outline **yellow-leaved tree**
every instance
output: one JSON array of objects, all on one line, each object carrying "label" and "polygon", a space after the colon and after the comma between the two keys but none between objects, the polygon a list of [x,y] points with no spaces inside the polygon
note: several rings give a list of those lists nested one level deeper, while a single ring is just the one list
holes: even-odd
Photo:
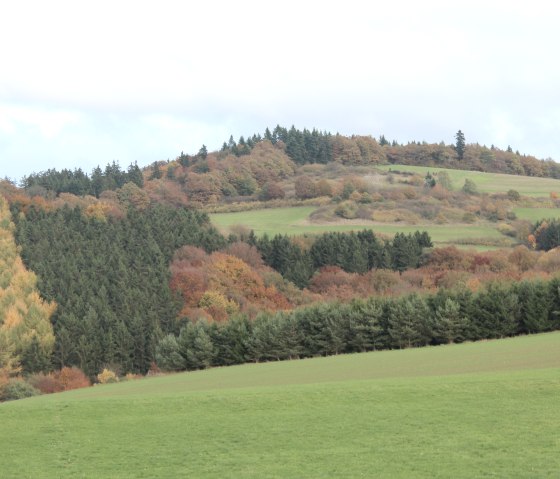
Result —
[{"label": "yellow-leaved tree", "polygon": [[15,227],[11,220],[10,210],[6,200],[0,195],[0,376],[8,376],[13,375],[20,371],[22,367],[27,372],[36,372],[48,367],[49,360],[54,344],[54,335],[50,318],[55,309],[56,305],[45,301],[41,298],[37,290],[37,279],[34,273],[26,269],[20,257],[14,237],[14,231]]}]

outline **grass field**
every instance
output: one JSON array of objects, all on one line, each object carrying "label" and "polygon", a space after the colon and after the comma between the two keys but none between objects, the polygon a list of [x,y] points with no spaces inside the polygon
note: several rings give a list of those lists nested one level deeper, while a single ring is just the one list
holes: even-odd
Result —
[{"label": "grass field", "polygon": [[526,219],[535,222],[541,219],[556,218],[560,218],[560,208],[516,208],[513,210],[518,219]]},{"label": "grass field", "polygon": [[472,179],[481,193],[504,193],[511,189],[518,191],[521,195],[536,197],[549,197],[551,192],[560,192],[560,180],[549,178],[543,178],[490,173],[429,167],[401,165],[384,165],[377,167],[381,170],[387,171],[390,169],[397,171],[418,173],[424,175],[428,172],[447,171],[453,184],[454,189],[458,190],[461,189],[466,178]]},{"label": "grass field", "polygon": [[558,477],[560,458],[560,332],[541,335],[452,346],[362,354],[286,362],[238,366],[141,380],[0,404],[0,476],[4,478],[169,478],[180,477],[223,478],[285,478],[430,477],[443,478],[504,477]]},{"label": "grass field", "polygon": [[308,216],[316,207],[289,207],[283,208],[258,210],[230,213],[211,214],[210,218],[213,224],[221,230],[227,233],[230,227],[237,225],[243,225],[252,230],[259,236],[265,233],[269,235],[282,234],[294,235],[305,234],[318,234],[328,231],[346,231],[366,229],[371,229],[375,232],[391,236],[398,232],[412,233],[418,230],[428,232],[435,244],[447,244],[459,241],[478,240],[483,239],[487,240],[508,241],[505,237],[498,232],[495,226],[490,224],[486,225],[455,224],[451,225],[415,225],[381,224],[365,221],[360,224],[358,220],[347,223],[335,223],[313,224],[308,222]]}]

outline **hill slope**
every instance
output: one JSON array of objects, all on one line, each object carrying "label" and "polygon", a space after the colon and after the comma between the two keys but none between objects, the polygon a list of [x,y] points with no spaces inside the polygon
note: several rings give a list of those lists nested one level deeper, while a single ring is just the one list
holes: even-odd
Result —
[{"label": "hill slope", "polygon": [[560,469],[560,381],[560,332],[505,340],[433,348],[395,351],[218,369],[93,388],[0,405],[0,467],[5,477],[284,477],[551,477]]}]

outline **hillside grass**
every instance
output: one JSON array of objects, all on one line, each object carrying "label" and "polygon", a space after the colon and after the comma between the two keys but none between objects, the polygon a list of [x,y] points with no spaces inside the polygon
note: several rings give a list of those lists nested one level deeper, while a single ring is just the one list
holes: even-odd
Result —
[{"label": "hillside grass", "polygon": [[228,234],[233,226],[241,225],[254,231],[257,236],[261,236],[265,233],[272,237],[277,234],[298,235],[305,234],[312,235],[332,231],[357,231],[365,229],[371,229],[375,232],[383,235],[392,236],[398,232],[407,233],[412,233],[419,230],[428,232],[434,243],[441,245],[459,242],[477,244],[481,242],[503,241],[506,246],[511,241],[502,235],[493,224],[444,224],[440,225],[428,224],[409,225],[405,224],[381,224],[365,220],[355,220],[314,224],[308,221],[308,217],[317,208],[313,207],[290,207],[284,208],[257,210],[229,213],[209,214],[211,222],[223,232]]},{"label": "hillside grass", "polygon": [[555,477],[560,466],[560,332],[502,340],[446,346],[240,366],[159,377],[0,404],[0,469],[2,478],[72,478],[87,477],[140,478],[196,477],[213,478],[253,478],[460,477]]},{"label": "hillside grass", "polygon": [[379,165],[378,170],[387,171],[391,170],[401,172],[409,172],[424,175],[428,172],[435,173],[441,171],[446,171],[449,175],[455,190],[460,190],[463,186],[466,178],[473,180],[480,193],[505,193],[511,189],[518,191],[522,195],[533,197],[549,197],[551,192],[560,192],[560,180],[551,178],[544,178],[492,173],[419,166],[399,165]]},{"label": "hillside grass", "polygon": [[529,220],[535,222],[542,219],[555,218],[560,218],[560,208],[528,208],[521,207],[517,208],[514,208],[513,211],[515,213],[517,218]]}]

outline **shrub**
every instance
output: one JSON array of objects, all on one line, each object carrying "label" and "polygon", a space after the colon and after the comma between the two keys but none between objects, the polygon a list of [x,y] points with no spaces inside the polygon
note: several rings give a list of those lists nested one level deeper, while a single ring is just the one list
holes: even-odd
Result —
[{"label": "shrub", "polygon": [[21,379],[10,379],[7,384],[4,385],[0,391],[0,401],[5,401],[16,400],[39,395],[41,394],[39,390],[34,387]]},{"label": "shrub", "polygon": [[118,378],[116,374],[112,371],[109,369],[105,368],[102,372],[97,375],[97,377],[98,383],[103,384],[115,383],[118,382]]},{"label": "shrub", "polygon": [[500,233],[507,236],[514,237],[515,237],[516,233],[515,229],[510,225],[506,223],[500,223],[497,228]]},{"label": "shrub", "polygon": [[32,374],[28,379],[28,383],[30,384],[38,390],[43,394],[49,394],[63,391],[64,387],[62,383],[51,373],[46,375],[42,373]]},{"label": "shrub", "polygon": [[274,182],[266,182],[263,186],[259,195],[259,199],[262,201],[266,201],[274,199],[283,199],[285,196],[285,192],[279,184]]},{"label": "shrub", "polygon": [[513,189],[509,189],[507,193],[508,198],[513,201],[517,201],[519,200],[521,196],[519,192]]},{"label": "shrub", "polygon": [[462,188],[462,191],[466,194],[470,195],[474,195],[478,194],[478,189],[476,185],[472,180],[467,178]]},{"label": "shrub", "polygon": [[83,388],[88,387],[91,385],[90,381],[83,371],[76,367],[65,367],[55,374],[65,390],[69,390]]},{"label": "shrub", "polygon": [[335,209],[335,213],[336,215],[346,219],[354,219],[356,216],[356,206],[354,202],[350,201],[344,201],[338,205]]}]

